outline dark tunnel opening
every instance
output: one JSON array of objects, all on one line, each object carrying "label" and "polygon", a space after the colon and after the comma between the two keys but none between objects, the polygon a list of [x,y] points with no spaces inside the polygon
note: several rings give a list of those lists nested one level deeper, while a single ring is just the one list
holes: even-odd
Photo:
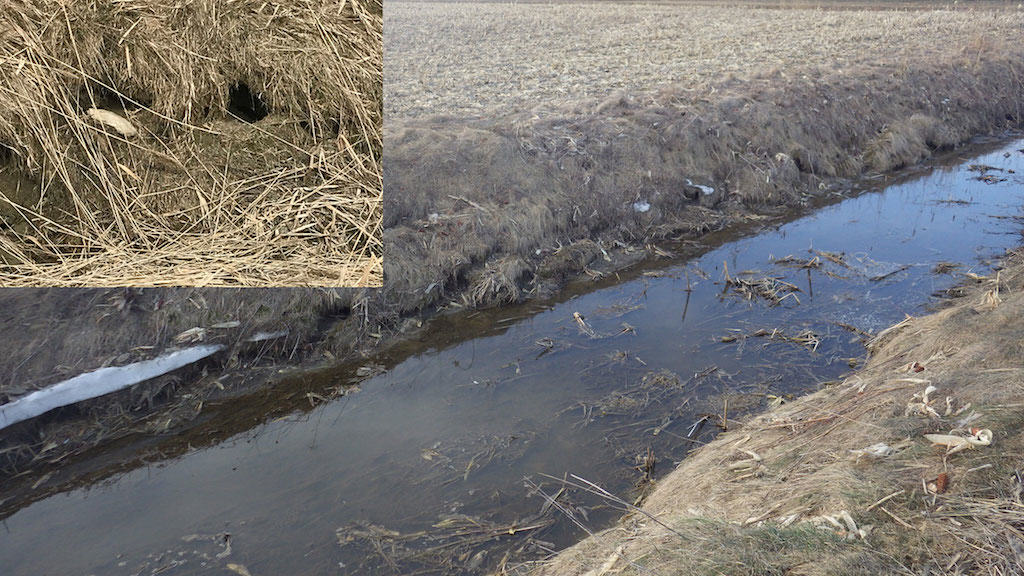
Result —
[{"label": "dark tunnel opening", "polygon": [[253,123],[263,119],[270,113],[267,105],[261,95],[253,93],[247,84],[243,82],[238,82],[229,88],[229,96],[228,111],[233,115],[248,123]]}]

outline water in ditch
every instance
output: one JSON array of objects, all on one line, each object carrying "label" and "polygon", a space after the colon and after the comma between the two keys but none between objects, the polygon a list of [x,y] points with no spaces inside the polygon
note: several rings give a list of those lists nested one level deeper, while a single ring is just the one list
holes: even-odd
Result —
[{"label": "water in ditch", "polygon": [[850,198],[746,236],[713,235],[702,245],[676,247],[691,254],[597,289],[578,289],[563,300],[443,318],[425,330],[422,342],[397,362],[389,356],[310,376],[313,383],[284,382],[269,396],[219,409],[221,418],[166,443],[166,456],[22,507],[0,524],[0,572],[7,574],[464,574],[483,573],[543,556],[615,521],[621,505],[562,483],[573,474],[633,503],[648,483],[743,414],[841,377],[864,358],[864,337],[936,303],[936,294],[964,281],[968,273],[987,274],[1004,250],[1019,245],[1024,203],[1024,141],[1016,141]]}]

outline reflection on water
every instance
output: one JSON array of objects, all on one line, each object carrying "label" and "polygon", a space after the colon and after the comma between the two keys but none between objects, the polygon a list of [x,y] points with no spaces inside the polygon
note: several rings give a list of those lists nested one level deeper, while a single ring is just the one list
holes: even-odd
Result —
[{"label": "reflection on water", "polygon": [[[694,259],[546,307],[535,305],[439,322],[437,329],[468,334],[467,323],[490,325],[479,337],[411,356],[337,400],[268,421],[245,415],[259,424],[224,441],[31,504],[6,519],[0,533],[0,557],[10,574],[224,574],[229,564],[253,574],[472,573],[539,556],[579,539],[584,529],[607,526],[619,513],[607,500],[561,486],[547,476],[577,474],[632,502],[648,474],[660,474],[713,435],[723,418],[813,389],[817,383],[843,375],[863,354],[860,337],[923,310],[931,295],[950,286],[966,271],[985,273],[991,260],[1019,242],[1024,159],[1019,142],[950,169],[939,169],[922,178],[844,201],[747,238],[731,241]],[[754,296],[751,300],[722,283],[726,266],[731,277],[746,279]],[[1004,181],[983,182],[968,164],[990,164]],[[759,285],[779,290],[777,303],[758,295]],[[556,500],[549,502],[523,485],[526,478]],[[335,385],[352,377],[338,373]]]}]

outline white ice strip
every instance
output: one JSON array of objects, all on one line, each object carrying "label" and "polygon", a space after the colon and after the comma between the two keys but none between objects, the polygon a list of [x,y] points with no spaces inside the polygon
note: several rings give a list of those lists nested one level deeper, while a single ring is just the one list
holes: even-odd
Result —
[{"label": "white ice strip", "polygon": [[698,188],[705,196],[713,194],[715,190],[713,187],[698,184],[694,184],[689,178],[687,180],[688,185]]},{"label": "white ice strip", "polygon": [[18,422],[38,416],[54,409],[101,396],[167,373],[207,357],[223,349],[224,345],[202,345],[172,352],[156,358],[123,366],[103,368],[76,376],[49,387],[33,392],[4,405],[0,406],[0,430]]}]

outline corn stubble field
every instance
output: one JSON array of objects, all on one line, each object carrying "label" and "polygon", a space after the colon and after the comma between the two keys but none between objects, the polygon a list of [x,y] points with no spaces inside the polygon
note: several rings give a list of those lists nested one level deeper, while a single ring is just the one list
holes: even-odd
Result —
[{"label": "corn stubble field", "polygon": [[870,9],[826,10],[810,8],[781,9],[688,4],[586,3],[521,4],[477,3],[389,2],[385,17],[387,87],[384,106],[390,118],[441,113],[479,115],[496,107],[530,107],[571,99],[602,98],[619,90],[633,94],[681,84],[698,91],[723,78],[829,72],[862,73],[868,70],[895,72],[913,62],[948,59],[975,42],[997,43],[1020,35],[1024,22],[1024,9],[960,11],[942,9],[886,10]]}]

